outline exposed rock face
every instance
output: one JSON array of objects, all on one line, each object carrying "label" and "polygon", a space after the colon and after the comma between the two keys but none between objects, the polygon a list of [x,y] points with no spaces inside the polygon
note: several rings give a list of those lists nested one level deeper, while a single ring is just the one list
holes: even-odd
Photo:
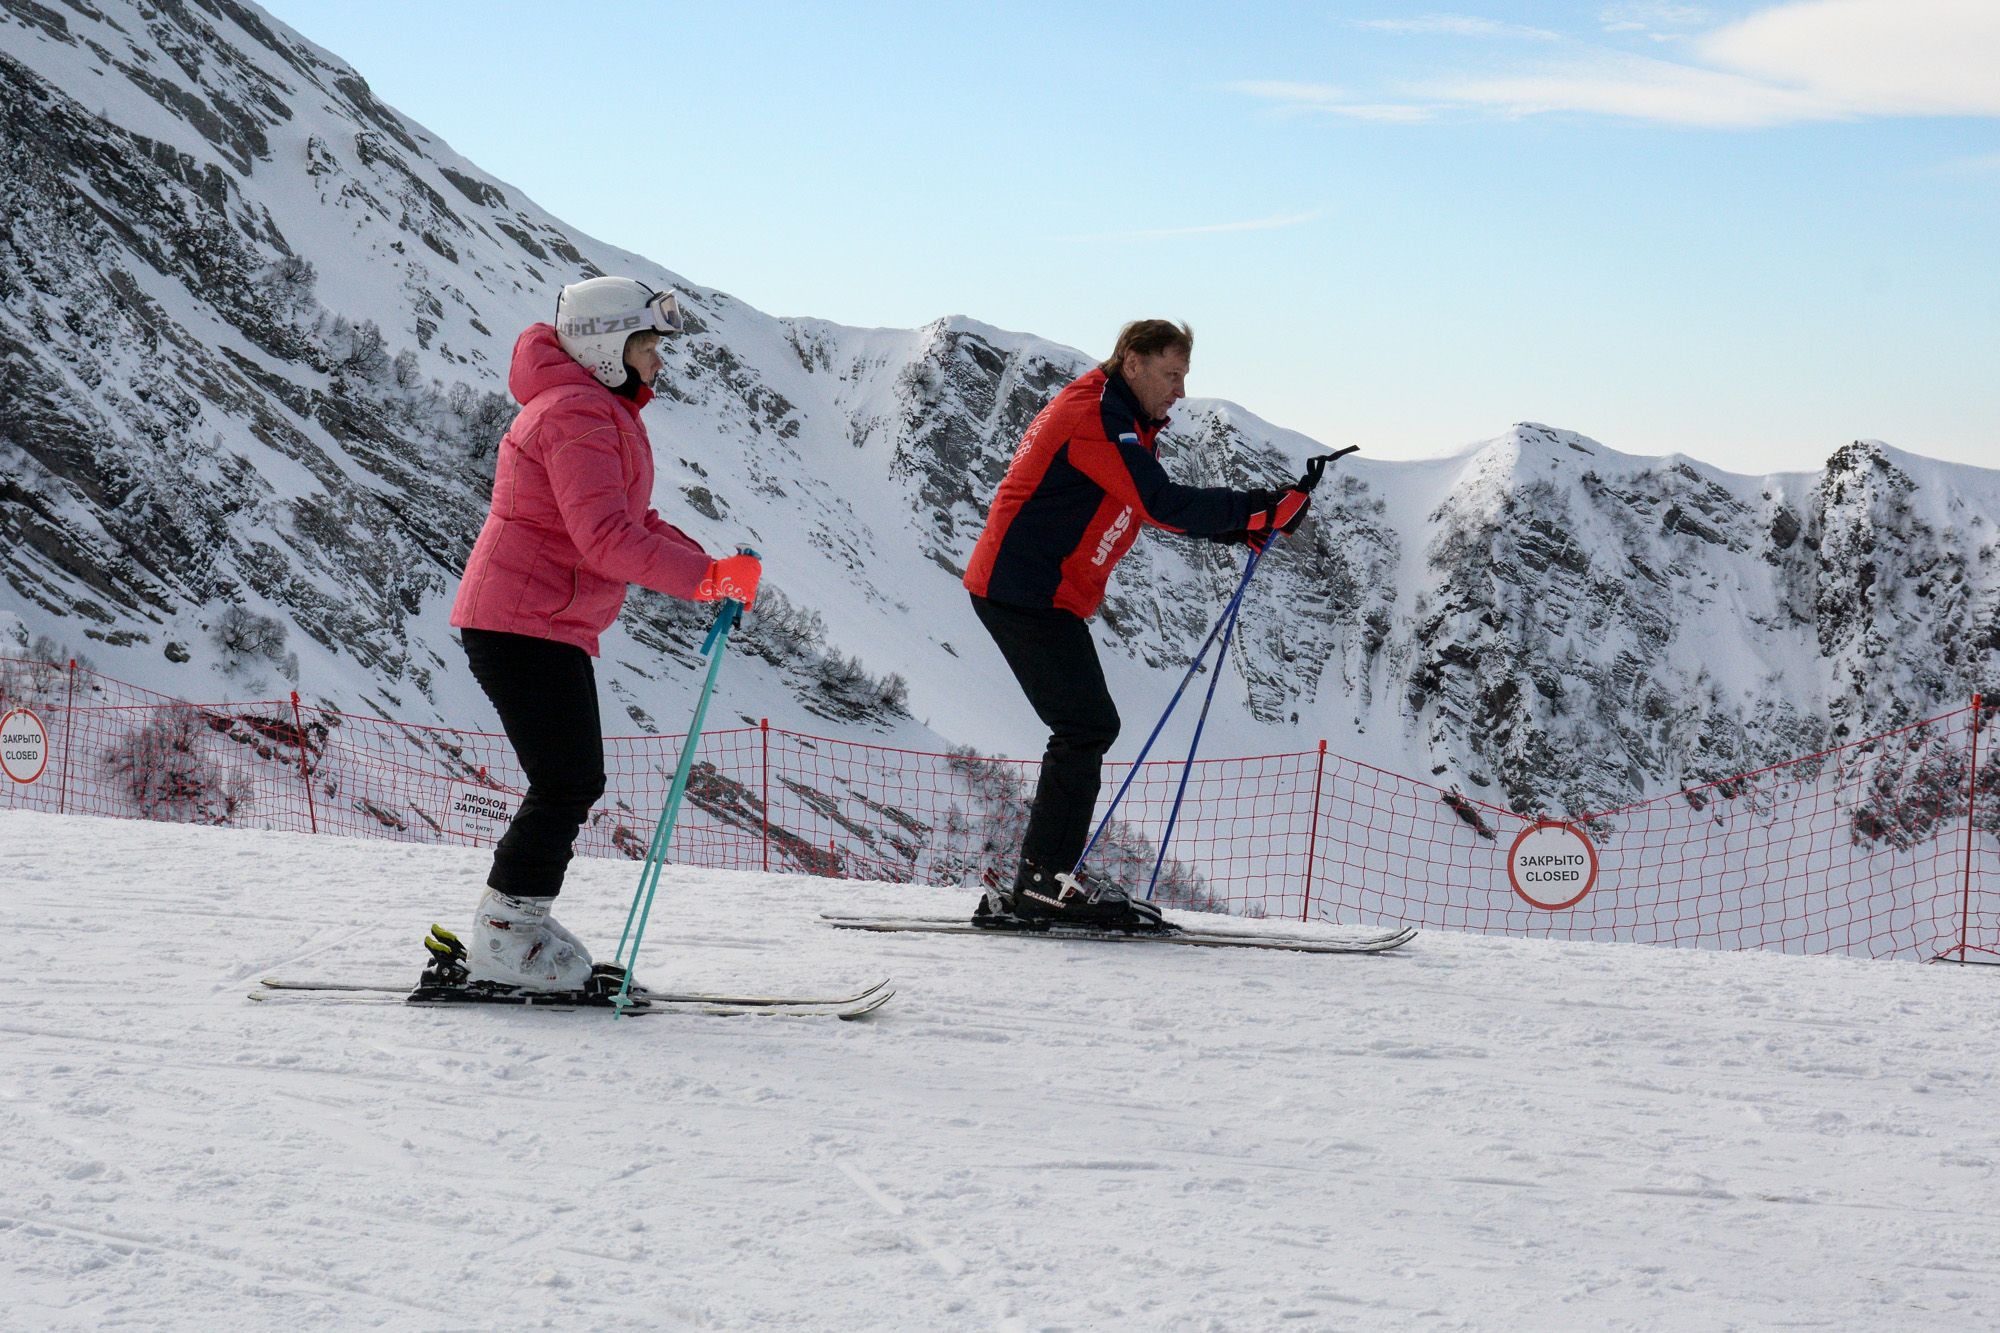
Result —
[{"label": "exposed rock face", "polygon": [[[742,636],[727,707],[739,716],[940,750],[958,739],[1021,755],[1039,748],[956,586],[995,486],[1027,421],[1089,357],[958,317],[906,332],[773,318],[574,231],[376,100],[358,74],[252,7],[214,0],[156,4],[0,0],[0,541],[6,547],[0,653],[46,635],[118,676],[189,699],[304,694],[348,709],[474,723],[484,712],[445,621],[457,574],[484,512],[512,342],[568,280],[614,270],[678,288],[690,317],[650,409],[661,512],[718,553],[743,540],[766,554],[773,591]],[[1250,590],[1210,733],[1235,752],[1332,747],[1523,811],[1582,812],[1880,731],[1963,703],[1992,673],[2000,636],[1995,474],[1933,463],[1866,441],[1839,448],[1819,474],[1747,479],[1683,460],[1628,458],[1572,433],[1526,424],[1454,458],[1405,465],[1350,460],[1328,478],[1306,528],[1274,551]],[[1243,554],[1190,538],[1152,535],[1120,566],[1099,625],[1133,746],[1237,583]],[[692,695],[705,610],[640,592],[604,646],[608,729],[675,730]],[[1161,444],[1168,471],[1195,485],[1273,485],[1319,447],[1220,400],[1189,400]]]},{"label": "exposed rock face", "polygon": [[1515,810],[1604,808],[1634,793],[1711,779],[1892,728],[1966,703],[1990,672],[1993,599],[1990,474],[1910,458],[1868,441],[1841,448],[1819,476],[1735,478],[1685,462],[1620,458],[1579,437],[1527,425],[1480,451],[1434,514],[1405,697],[1413,715],[1426,719],[1433,749],[1477,759],[1467,778],[1500,791]]}]

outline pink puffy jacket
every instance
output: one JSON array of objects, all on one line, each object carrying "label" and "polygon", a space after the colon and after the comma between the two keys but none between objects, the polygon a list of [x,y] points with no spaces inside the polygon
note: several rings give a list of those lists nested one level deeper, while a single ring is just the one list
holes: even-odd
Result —
[{"label": "pink puffy jacket", "polygon": [[639,412],[652,393],[642,387],[635,402],[614,394],[561,349],[553,326],[539,323],[524,331],[515,345],[508,388],[523,406],[500,443],[490,511],[468,560],[450,619],[452,626],[516,633],[571,644],[597,655],[599,634],[616,620],[631,582],[682,598],[692,598],[712,561],[703,548],[648,507],[655,475],[649,440]]}]

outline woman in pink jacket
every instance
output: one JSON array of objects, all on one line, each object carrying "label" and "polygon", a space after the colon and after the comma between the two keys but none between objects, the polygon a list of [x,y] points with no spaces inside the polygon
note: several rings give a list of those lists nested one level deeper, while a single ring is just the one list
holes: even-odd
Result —
[{"label": "woman in pink jacket", "polygon": [[508,386],[522,407],[500,444],[490,511],[469,558],[450,620],[459,629],[474,676],[492,702],[528,778],[528,791],[496,851],[466,953],[472,979],[528,989],[579,990],[591,976],[592,960],[583,945],[550,916],[579,828],[605,787],[602,739],[592,661],[632,582],[684,599],[753,602],[762,568],[754,555],[741,554],[718,561],[650,508],[655,466],[641,413],[660,368],[659,338],[682,329],[676,298],[630,278],[602,277],[566,286],[558,299],[555,325],[533,324],[516,341]]}]

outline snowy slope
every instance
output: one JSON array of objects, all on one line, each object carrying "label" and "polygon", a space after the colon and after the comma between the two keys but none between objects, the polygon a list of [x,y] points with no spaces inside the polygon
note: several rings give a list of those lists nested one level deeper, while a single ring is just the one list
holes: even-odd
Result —
[{"label": "snowy slope", "polygon": [[[274,1327],[1010,1328],[1027,1329],[1821,1327],[1955,1330],[2000,1322],[1994,977],[1978,969],[1426,935],[1400,957],[1357,959],[843,934],[815,923],[826,906],[930,907],[960,900],[931,890],[670,869],[645,960],[649,976],[692,985],[801,986],[894,974],[901,995],[865,1024],[253,1005],[243,995],[265,973],[400,977],[426,922],[466,915],[482,868],[478,852],[2,813],[0,850],[14,953],[0,1011],[0,1324],[35,1329]],[[588,939],[612,938],[631,884],[630,867],[595,861],[577,868],[564,915]]]}]

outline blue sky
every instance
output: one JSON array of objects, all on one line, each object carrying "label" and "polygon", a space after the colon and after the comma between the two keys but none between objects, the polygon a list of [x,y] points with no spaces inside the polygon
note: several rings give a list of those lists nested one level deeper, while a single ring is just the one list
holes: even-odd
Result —
[{"label": "blue sky", "polygon": [[771,312],[904,327],[956,312],[1102,353],[1123,319],[1154,314],[1192,321],[1198,334],[1190,392],[1234,399],[1276,423],[1383,457],[1433,456],[1531,419],[1584,432],[1625,453],[1684,453],[1741,472],[1812,469],[1849,438],[1874,437],[1919,454],[2000,465],[2000,0],[1802,0],[1796,3],[1307,4],[586,4],[277,0],[275,15],[355,65],[381,96],[565,220]]}]

